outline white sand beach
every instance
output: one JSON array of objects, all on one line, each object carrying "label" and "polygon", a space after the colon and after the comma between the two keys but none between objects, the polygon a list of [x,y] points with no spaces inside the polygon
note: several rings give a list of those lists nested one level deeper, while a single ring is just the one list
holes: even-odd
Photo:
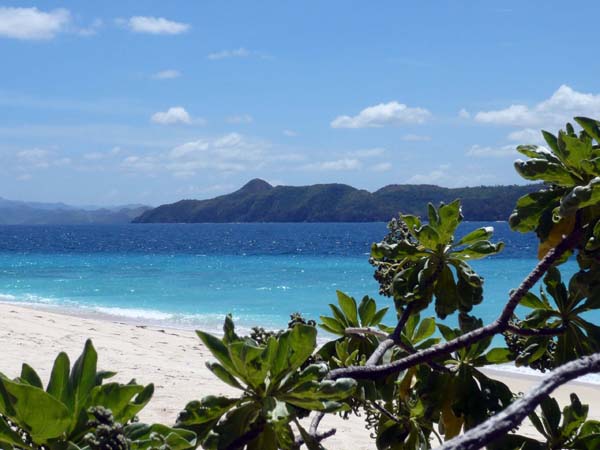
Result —
[{"label": "white sand beach", "polygon": [[[86,338],[91,338],[99,354],[99,368],[118,372],[117,380],[126,382],[133,378],[143,384],[153,382],[156,388],[154,398],[139,416],[144,421],[159,421],[165,423],[174,423],[178,413],[187,402],[211,394],[230,394],[233,389],[216,379],[205,366],[205,362],[211,359],[211,355],[191,330],[161,329],[156,327],[74,316],[9,304],[0,304],[0,344],[1,348],[0,371],[10,377],[18,376],[22,362],[27,362],[37,370],[43,380],[47,380],[54,359],[59,351],[67,351],[72,361],[80,354]],[[371,449],[375,446],[359,417],[346,421],[336,417],[327,417],[322,427],[337,427],[337,435],[327,440],[327,448],[338,449]],[[576,391],[583,402],[590,404],[590,417],[600,419],[600,385],[572,383],[557,390],[554,394],[562,405],[566,404],[570,392]],[[515,391],[525,392],[541,378],[498,371],[489,371],[492,375],[508,384]],[[532,428],[528,427],[522,431],[532,434]]]}]

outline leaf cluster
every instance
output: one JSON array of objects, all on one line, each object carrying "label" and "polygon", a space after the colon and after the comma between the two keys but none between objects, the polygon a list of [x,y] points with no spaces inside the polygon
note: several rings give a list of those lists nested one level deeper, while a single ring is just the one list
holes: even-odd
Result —
[{"label": "leaf cluster", "polygon": [[178,418],[178,425],[196,432],[204,448],[211,449],[239,448],[262,449],[297,448],[296,440],[290,423],[294,423],[306,441],[312,439],[297,420],[311,411],[336,412],[348,408],[343,402],[356,389],[356,381],[351,379],[323,380],[328,370],[324,364],[314,364],[301,368],[316,348],[316,327],[299,323],[277,336],[271,336],[263,346],[250,338],[241,338],[235,332],[231,317],[227,317],[224,326],[224,337],[220,339],[208,333],[197,331],[198,336],[218,361],[206,365],[219,379],[240,391],[240,397],[210,396],[188,403]]},{"label": "leaf cluster", "polygon": [[119,432],[131,448],[143,450],[154,445],[150,435],[156,432],[172,445],[172,449],[183,450],[195,447],[195,435],[184,430],[174,429],[161,425],[148,425],[136,422],[136,416],[150,400],[154,391],[152,383],[146,386],[138,385],[133,379],[127,385],[115,382],[103,383],[107,379],[113,377],[115,372],[97,371],[97,353],[89,339],[85,344],[83,352],[71,367],[67,353],[60,353],[55,360],[48,383],[45,389],[37,372],[27,364],[23,364],[20,377],[12,380],[0,373],[0,448],[47,449],[87,449],[94,446],[89,434],[96,432],[99,409],[110,412],[110,421],[124,425]]}]

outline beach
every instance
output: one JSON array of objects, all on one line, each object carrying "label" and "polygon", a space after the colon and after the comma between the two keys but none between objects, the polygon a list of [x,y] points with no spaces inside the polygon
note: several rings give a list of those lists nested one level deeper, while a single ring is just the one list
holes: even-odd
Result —
[{"label": "beach", "polygon": [[[2,350],[0,361],[0,372],[10,377],[18,376],[22,362],[29,363],[46,383],[54,359],[60,351],[66,351],[73,362],[81,352],[86,339],[91,338],[99,355],[98,369],[118,371],[115,381],[127,382],[134,377],[140,384],[155,383],[155,395],[140,415],[141,421],[174,424],[178,413],[188,401],[198,399],[206,395],[235,394],[234,390],[220,381],[206,368],[205,363],[212,359],[210,352],[204,348],[193,331],[106,320],[90,317],[73,316],[51,311],[4,303],[0,307],[0,343]],[[347,421],[328,415],[322,425],[323,430],[334,426],[337,430],[336,435],[327,440],[326,448],[339,449],[371,449],[375,447],[361,419],[354,417]],[[600,385],[573,382],[556,390],[554,394],[563,408],[572,392],[577,392],[582,402],[590,404],[590,418],[600,419]],[[506,383],[516,392],[526,392],[542,378],[491,370],[487,373]],[[531,426],[526,426],[520,431],[529,435],[536,434]]]}]

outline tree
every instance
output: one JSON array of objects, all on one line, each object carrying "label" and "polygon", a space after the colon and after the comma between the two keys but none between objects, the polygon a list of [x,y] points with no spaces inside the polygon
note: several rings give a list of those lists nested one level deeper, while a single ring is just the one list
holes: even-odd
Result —
[{"label": "tree", "polygon": [[[574,394],[562,413],[557,402],[549,396],[556,387],[586,373],[600,370],[600,328],[582,315],[600,307],[600,122],[585,118],[575,118],[582,130],[578,132],[569,124],[556,136],[542,132],[550,150],[534,146],[520,146],[516,149],[528,159],[515,161],[516,170],[527,180],[542,181],[540,189],[519,199],[509,221],[513,231],[537,233],[539,262],[510,295],[496,321],[485,325],[475,315],[477,305],[483,301],[484,281],[468,262],[501,252],[504,244],[492,242],[493,228],[478,228],[457,239],[454,234],[462,219],[460,201],[428,207],[427,222],[410,215],[401,215],[389,224],[389,234],[371,249],[371,260],[382,295],[392,299],[398,321],[392,328],[381,323],[386,309],[378,310],[375,301],[366,297],[359,303],[339,291],[337,305],[331,304],[332,316],[322,316],[320,326],[339,337],[323,346],[314,357],[328,366],[323,380],[357,381],[349,397],[337,396],[336,401],[344,401],[351,412],[363,412],[378,449],[428,449],[439,444],[444,449],[559,449],[592,449],[600,447],[600,422],[587,420],[587,409]],[[485,375],[480,368],[509,361],[549,373],[538,387],[520,398],[506,385]],[[301,439],[288,442],[305,442],[309,448],[322,448],[333,429],[321,434],[318,430],[321,419],[330,409],[306,404],[313,417],[308,436],[301,427]],[[513,432],[527,416],[540,433],[540,441]],[[574,257],[579,269],[566,284],[561,278],[560,265]],[[458,316],[458,328],[451,328],[442,321],[452,315]],[[504,336],[505,346],[490,348],[494,336]],[[524,318],[515,315],[518,304],[529,309]],[[538,281],[544,283],[538,296],[530,291]],[[437,317],[421,317],[431,304]],[[247,448],[258,448],[254,441],[246,441]],[[265,352],[269,345],[253,343]],[[541,405],[541,417],[534,411]]]}]

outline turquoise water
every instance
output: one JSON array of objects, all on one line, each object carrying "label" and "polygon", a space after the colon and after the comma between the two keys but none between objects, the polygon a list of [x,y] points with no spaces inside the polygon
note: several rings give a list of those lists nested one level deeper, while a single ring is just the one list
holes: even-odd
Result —
[{"label": "turquoise water", "polygon": [[[335,290],[341,290],[357,298],[367,295],[375,297],[381,306],[392,304],[389,299],[378,296],[372,268],[367,262],[370,243],[381,239],[386,232],[385,223],[370,224],[239,224],[149,225],[61,227],[0,227],[0,301],[21,302],[86,314],[109,316],[123,320],[180,327],[219,330],[225,314],[232,313],[239,326],[245,329],[257,325],[273,328],[285,327],[290,313],[298,311],[310,319],[329,312],[327,304],[335,301]],[[497,316],[508,294],[535,265],[537,260],[531,258],[535,244],[533,237],[510,232],[505,223],[495,223],[497,237],[507,243],[507,249],[502,256],[474,262],[474,266],[485,278],[485,301],[474,310],[487,323]],[[464,230],[490,224],[472,223],[463,225]]]}]

